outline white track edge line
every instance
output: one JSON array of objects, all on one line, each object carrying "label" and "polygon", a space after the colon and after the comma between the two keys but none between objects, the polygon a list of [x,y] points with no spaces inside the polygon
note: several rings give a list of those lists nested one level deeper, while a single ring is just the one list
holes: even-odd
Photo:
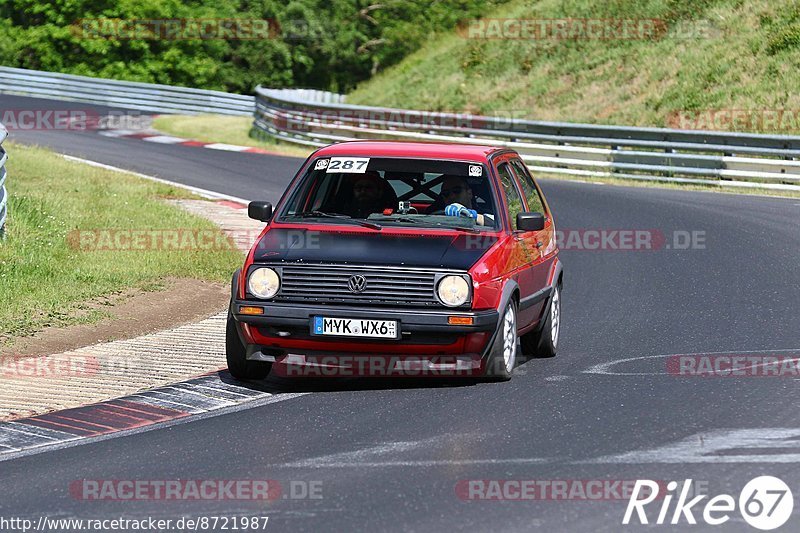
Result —
[{"label": "white track edge line", "polygon": [[204,198],[218,200],[227,200],[247,205],[249,200],[221,193],[168,180],[109,165],[86,159],[64,154],[59,154],[66,160],[113,171],[127,173],[152,181],[177,187],[194,193]]}]

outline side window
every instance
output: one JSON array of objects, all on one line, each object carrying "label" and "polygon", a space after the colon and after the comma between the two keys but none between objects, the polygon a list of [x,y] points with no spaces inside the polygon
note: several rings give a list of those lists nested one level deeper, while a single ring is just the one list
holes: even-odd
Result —
[{"label": "side window", "polygon": [[537,212],[546,214],[544,203],[527,168],[518,160],[512,160],[511,164],[514,168],[518,177],[522,191],[526,198],[528,206],[529,212]]},{"label": "side window", "polygon": [[524,210],[520,194],[517,189],[511,170],[508,163],[503,163],[498,166],[498,175],[506,196],[508,204],[508,209],[509,217],[512,229],[516,229],[516,222],[517,214]]}]

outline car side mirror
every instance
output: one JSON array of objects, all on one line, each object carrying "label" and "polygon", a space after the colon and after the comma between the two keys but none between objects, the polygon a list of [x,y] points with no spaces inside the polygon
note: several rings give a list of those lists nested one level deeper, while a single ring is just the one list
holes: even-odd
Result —
[{"label": "car side mirror", "polygon": [[537,212],[518,212],[516,222],[518,230],[525,231],[539,231],[545,228],[545,218],[544,214]]},{"label": "car side mirror", "polygon": [[273,208],[272,203],[255,201],[248,204],[248,214],[249,218],[265,222],[269,222],[273,214]]}]

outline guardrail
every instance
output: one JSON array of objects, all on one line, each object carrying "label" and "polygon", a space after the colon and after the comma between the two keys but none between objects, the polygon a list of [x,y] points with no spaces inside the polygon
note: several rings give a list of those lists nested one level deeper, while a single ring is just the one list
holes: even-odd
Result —
[{"label": "guardrail", "polygon": [[252,114],[254,105],[254,96],[233,94],[220,91],[205,90],[157,84],[113,80],[7,67],[0,66],[0,93],[20,95],[52,99],[67,100],[161,113],[172,113],[191,114],[212,113],[247,116]]},{"label": "guardrail", "polygon": [[417,140],[496,145],[515,149],[533,171],[588,177],[602,176],[629,179],[794,190],[800,190],[800,137],[789,136],[548,122],[351,105],[344,104],[344,96],[331,93],[269,89],[258,86],[256,90],[254,127],[271,137],[292,143],[309,146],[321,146],[335,142],[357,139]]},{"label": "guardrail", "polygon": [[2,144],[9,134],[1,122],[0,124],[0,238],[4,237],[5,233],[5,225],[8,209],[8,196],[5,184],[7,173],[5,164],[8,158],[8,156]]},{"label": "guardrail", "polygon": [[631,127],[534,121],[470,115],[348,105],[343,95],[323,91],[256,88],[256,97],[172,86],[95,78],[7,67],[0,67],[0,92],[83,102],[162,113],[217,113],[233,115],[254,115],[254,127],[268,136],[296,144],[318,146],[353,139],[401,139],[487,144],[510,147],[518,151],[533,171],[585,177],[605,176],[628,179],[800,190],[800,137],[793,136]]}]

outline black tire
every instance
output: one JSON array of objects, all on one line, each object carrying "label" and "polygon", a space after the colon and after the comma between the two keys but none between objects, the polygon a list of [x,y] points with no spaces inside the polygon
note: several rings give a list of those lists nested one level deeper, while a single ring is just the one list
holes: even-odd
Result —
[{"label": "black tire", "polygon": [[[497,331],[492,346],[485,362],[484,377],[492,381],[506,381],[511,379],[517,361],[518,351],[517,342],[518,338],[517,329],[517,305],[512,299],[506,306],[500,318]],[[510,324],[508,324],[510,312]],[[508,348],[511,352],[507,353]]]},{"label": "black tire", "polygon": [[234,378],[241,380],[251,380],[264,379],[269,373],[273,363],[258,361],[250,361],[246,359],[246,348],[241,339],[235,320],[229,311],[226,326],[226,357],[229,371]]},{"label": "black tire", "polygon": [[558,342],[560,334],[561,316],[561,285],[557,284],[552,294],[547,308],[545,312],[544,322],[543,326],[521,336],[520,340],[523,354],[530,357],[545,358],[554,357],[557,352]]}]

